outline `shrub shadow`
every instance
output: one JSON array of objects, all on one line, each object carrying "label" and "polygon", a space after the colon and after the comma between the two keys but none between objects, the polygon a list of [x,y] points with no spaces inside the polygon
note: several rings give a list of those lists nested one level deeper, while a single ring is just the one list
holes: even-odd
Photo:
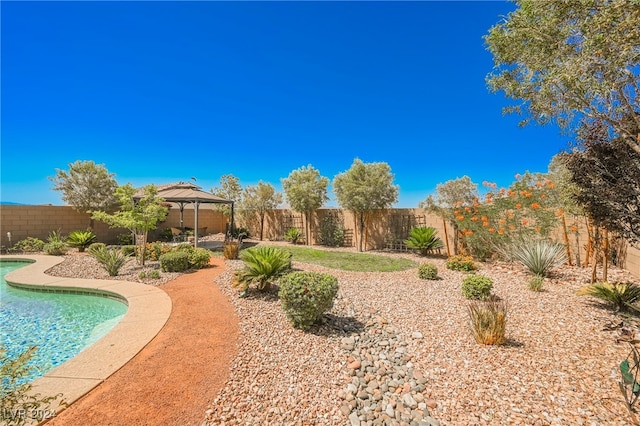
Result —
[{"label": "shrub shadow", "polygon": [[330,314],[325,314],[323,317],[323,324],[316,324],[306,331],[312,334],[320,336],[345,336],[350,335],[353,333],[359,333],[364,330],[365,326],[366,325],[353,317],[347,317]]}]

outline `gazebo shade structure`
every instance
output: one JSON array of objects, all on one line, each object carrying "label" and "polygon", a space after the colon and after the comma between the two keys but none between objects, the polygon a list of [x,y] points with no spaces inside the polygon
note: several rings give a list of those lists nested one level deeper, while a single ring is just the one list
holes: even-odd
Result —
[{"label": "gazebo shade structure", "polygon": [[[204,191],[198,186],[191,183],[179,182],[168,184],[157,186],[158,192],[158,196],[163,198],[167,202],[178,204],[180,211],[180,226],[184,230],[183,215],[185,205],[193,202],[195,215],[194,218],[195,223],[194,228],[194,243],[197,248],[198,244],[198,211],[200,203],[219,204],[229,204],[231,207],[231,229],[233,229],[234,223],[234,201],[225,199]],[[137,193],[133,199],[141,198],[141,194]]]}]

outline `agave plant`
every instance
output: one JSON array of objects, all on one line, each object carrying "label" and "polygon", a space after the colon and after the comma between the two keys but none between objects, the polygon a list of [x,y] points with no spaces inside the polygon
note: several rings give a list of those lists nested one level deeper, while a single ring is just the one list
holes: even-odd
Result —
[{"label": "agave plant", "polygon": [[546,277],[552,269],[563,264],[567,261],[565,246],[561,244],[544,240],[522,240],[517,243],[514,243],[511,248],[511,257],[529,269],[535,275]]},{"label": "agave plant", "polygon": [[429,253],[444,247],[442,240],[437,235],[437,230],[432,227],[416,227],[411,229],[409,238],[404,241],[407,247],[419,251],[421,255],[426,255]]},{"label": "agave plant", "polygon": [[278,248],[269,246],[258,246],[260,247],[250,248],[245,250],[240,253],[240,258],[244,263],[244,267],[235,272],[235,286],[239,286],[244,294],[250,284],[255,284],[259,290],[266,291],[270,289],[272,281],[286,273],[291,269],[291,253]]},{"label": "agave plant", "polygon": [[594,283],[579,290],[578,295],[586,295],[598,298],[612,304],[617,311],[627,310],[631,309],[638,310],[640,309],[633,305],[636,301],[640,300],[640,286],[634,284],[629,282],[623,283],[619,282],[609,283],[606,282],[602,283]]},{"label": "agave plant", "polygon": [[126,262],[127,258],[121,249],[109,249],[103,246],[97,246],[96,248],[92,249],[90,254],[103,266],[110,276],[117,276],[121,268]]},{"label": "agave plant", "polygon": [[75,230],[70,233],[66,239],[66,243],[70,246],[78,248],[79,252],[84,252],[86,248],[96,241],[97,237],[92,231]]}]

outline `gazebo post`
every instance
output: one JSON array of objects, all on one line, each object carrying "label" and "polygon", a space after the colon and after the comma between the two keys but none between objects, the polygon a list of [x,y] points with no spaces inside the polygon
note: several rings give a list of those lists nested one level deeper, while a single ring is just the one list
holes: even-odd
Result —
[{"label": "gazebo post", "polygon": [[179,203],[180,215],[180,227],[182,232],[184,232],[183,214],[184,208],[184,203],[182,202]]},{"label": "gazebo post", "polygon": [[232,200],[231,205],[231,231],[230,231],[233,236],[234,228],[234,203]]},{"label": "gazebo post", "polygon": [[197,248],[198,246],[198,218],[199,202],[195,200],[195,210],[194,214],[195,218],[194,235],[194,247]]}]

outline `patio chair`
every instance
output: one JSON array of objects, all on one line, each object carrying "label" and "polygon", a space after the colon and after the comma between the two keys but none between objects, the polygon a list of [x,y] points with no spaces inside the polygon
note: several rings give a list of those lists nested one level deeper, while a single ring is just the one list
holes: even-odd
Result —
[{"label": "patio chair", "polygon": [[185,237],[186,237],[183,233],[181,229],[177,228],[171,227],[171,231],[173,236],[173,242],[176,243],[184,242],[186,240]]}]

